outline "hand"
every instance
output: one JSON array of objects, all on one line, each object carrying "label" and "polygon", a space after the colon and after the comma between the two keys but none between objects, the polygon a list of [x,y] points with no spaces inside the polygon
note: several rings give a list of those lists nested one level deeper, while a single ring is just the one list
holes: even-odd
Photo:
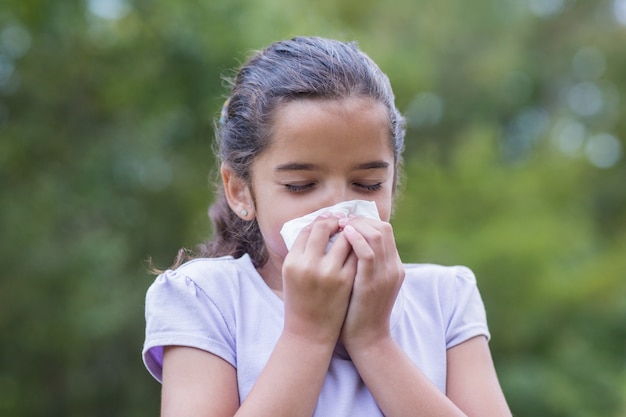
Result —
[{"label": "hand", "polygon": [[339,222],[343,229],[343,235],[350,244],[357,259],[356,275],[351,296],[348,310],[341,334],[341,340],[348,351],[369,345],[386,338],[391,338],[389,324],[391,313],[405,274],[396,246],[391,225],[381,221],[363,218],[344,219]]},{"label": "hand", "polygon": [[285,308],[285,324],[284,331],[294,336],[305,338],[315,343],[326,343],[334,345],[337,341],[346,315],[357,268],[357,258],[343,233],[339,234],[327,254],[326,247],[331,236],[339,232],[340,228],[337,217],[327,215],[320,217],[303,229],[284,260],[282,269],[283,283],[283,293]]}]

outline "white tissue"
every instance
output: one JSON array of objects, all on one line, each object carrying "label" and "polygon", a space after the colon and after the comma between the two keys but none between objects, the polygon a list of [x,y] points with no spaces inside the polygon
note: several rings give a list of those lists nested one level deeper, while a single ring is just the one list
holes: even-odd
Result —
[{"label": "white tissue", "polygon": [[[291,249],[292,245],[303,228],[313,222],[316,218],[325,213],[344,213],[346,216],[351,215],[365,217],[380,220],[377,208],[375,202],[362,200],[352,200],[339,203],[333,206],[323,208],[301,217],[289,221],[284,224],[280,232],[285,242],[287,249]],[[328,250],[336,238],[336,235],[330,237],[330,240],[326,250]]]}]

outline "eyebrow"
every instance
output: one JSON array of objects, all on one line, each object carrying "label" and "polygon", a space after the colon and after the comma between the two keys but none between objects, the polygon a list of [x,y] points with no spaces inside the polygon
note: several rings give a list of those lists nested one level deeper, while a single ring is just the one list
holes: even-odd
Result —
[{"label": "eyebrow", "polygon": [[388,162],[380,160],[376,160],[378,161],[372,161],[361,164],[357,164],[354,168],[357,170],[378,169],[384,169],[388,168],[390,164]]},{"label": "eyebrow", "polygon": [[274,171],[309,171],[314,170],[319,168],[317,165],[309,163],[297,163],[288,163],[279,165],[275,167]]},{"label": "eyebrow", "polygon": [[[315,170],[320,169],[320,166],[315,164],[309,163],[301,163],[293,162],[291,163],[287,163],[276,166],[274,170],[279,172],[284,171],[311,171]],[[357,170],[380,169],[384,169],[388,168],[390,164],[388,162],[380,160],[371,161],[360,164],[355,165],[353,169]]]}]

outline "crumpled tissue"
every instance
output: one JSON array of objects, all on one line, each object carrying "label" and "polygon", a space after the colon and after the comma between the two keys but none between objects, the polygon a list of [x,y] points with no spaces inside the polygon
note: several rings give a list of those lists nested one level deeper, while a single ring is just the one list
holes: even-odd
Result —
[{"label": "crumpled tissue", "polygon": [[[360,216],[380,220],[377,208],[374,201],[356,200],[352,200],[339,203],[335,205],[317,210],[302,217],[290,220],[284,224],[280,232],[289,251],[297,237],[303,228],[313,222],[316,218],[325,213],[331,213],[335,214],[342,213],[349,217],[349,215]],[[326,250],[327,251],[335,240],[337,235],[332,235]]]}]

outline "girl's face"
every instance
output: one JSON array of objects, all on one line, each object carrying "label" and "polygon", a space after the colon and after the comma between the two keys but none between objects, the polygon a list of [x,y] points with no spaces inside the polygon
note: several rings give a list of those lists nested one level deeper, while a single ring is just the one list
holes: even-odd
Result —
[{"label": "girl's face", "polygon": [[318,209],[344,201],[356,199],[375,201],[382,220],[389,221],[392,203],[395,167],[394,155],[391,143],[386,109],[382,103],[363,98],[349,98],[338,100],[300,99],[291,102],[277,109],[273,122],[273,131],[270,145],[252,164],[252,194],[255,198],[255,214],[270,257],[269,261],[281,263],[288,252],[279,231],[286,221],[302,216]]}]

